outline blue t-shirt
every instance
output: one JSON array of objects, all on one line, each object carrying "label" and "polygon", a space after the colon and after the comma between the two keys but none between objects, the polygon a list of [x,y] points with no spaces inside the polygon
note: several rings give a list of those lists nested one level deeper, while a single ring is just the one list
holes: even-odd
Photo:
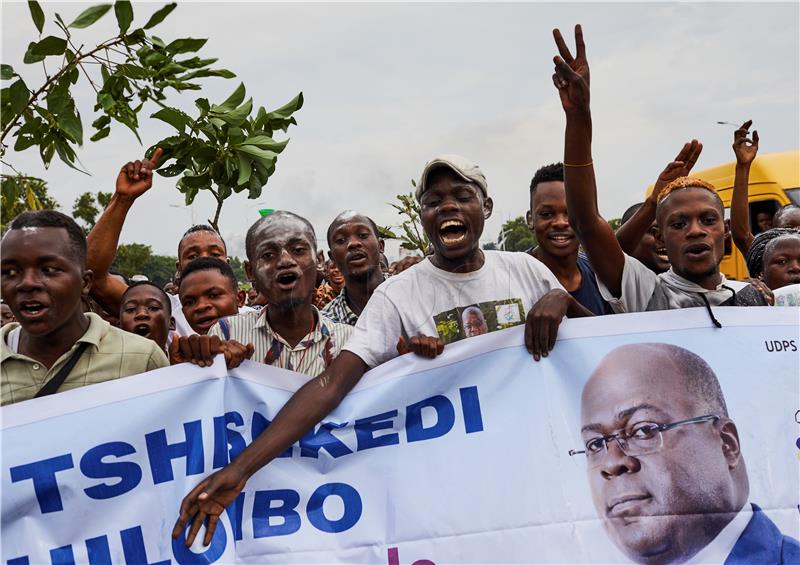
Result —
[{"label": "blue t-shirt", "polygon": [[610,314],[614,313],[609,304],[603,298],[598,287],[595,274],[588,259],[583,253],[579,253],[577,259],[577,265],[580,271],[582,279],[580,287],[574,291],[569,293],[586,308],[595,314],[596,316]]}]

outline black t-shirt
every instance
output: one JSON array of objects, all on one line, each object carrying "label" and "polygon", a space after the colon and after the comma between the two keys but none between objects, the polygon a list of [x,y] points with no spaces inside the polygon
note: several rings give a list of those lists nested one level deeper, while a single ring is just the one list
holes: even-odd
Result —
[{"label": "black t-shirt", "polygon": [[609,304],[603,298],[598,287],[595,274],[587,257],[583,254],[579,253],[577,259],[577,264],[582,276],[581,287],[569,293],[586,308],[594,313],[596,316],[610,314],[614,313]]}]

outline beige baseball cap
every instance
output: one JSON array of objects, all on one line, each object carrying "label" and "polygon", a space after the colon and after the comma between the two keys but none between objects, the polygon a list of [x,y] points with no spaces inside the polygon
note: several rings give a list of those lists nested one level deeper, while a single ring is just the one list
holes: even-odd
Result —
[{"label": "beige baseball cap", "polygon": [[431,171],[440,167],[446,167],[450,169],[466,181],[476,184],[481,190],[485,198],[488,197],[488,188],[486,178],[478,165],[459,155],[451,154],[445,154],[437,157],[428,162],[425,166],[416,189],[416,198],[419,202],[422,196],[427,189],[427,179]]}]

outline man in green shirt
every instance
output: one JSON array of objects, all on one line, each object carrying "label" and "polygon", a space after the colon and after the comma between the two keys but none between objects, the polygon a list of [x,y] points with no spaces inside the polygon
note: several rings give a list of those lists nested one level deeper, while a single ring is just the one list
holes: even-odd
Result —
[{"label": "man in green shirt", "polygon": [[0,244],[3,297],[19,322],[5,325],[0,332],[0,363],[3,369],[0,384],[1,404],[5,405],[33,398],[51,381],[58,376],[64,377],[61,385],[48,393],[72,389],[148,371],[169,365],[165,352],[152,341],[111,326],[97,315],[83,312],[81,298],[88,294],[92,281],[92,272],[85,269],[86,253],[86,240],[82,230],[71,218],[55,211],[24,212],[15,218]]}]

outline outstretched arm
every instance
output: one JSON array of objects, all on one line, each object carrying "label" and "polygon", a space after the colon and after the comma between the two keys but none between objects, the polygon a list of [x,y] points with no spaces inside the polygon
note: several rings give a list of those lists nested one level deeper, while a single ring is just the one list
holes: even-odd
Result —
[{"label": "outstretched arm", "polygon": [[116,181],[116,189],[108,205],[87,237],[87,268],[94,272],[94,281],[91,294],[108,311],[118,311],[122,296],[127,288],[125,283],[108,273],[115,256],[121,231],[128,212],[134,201],[151,187],[153,171],[157,167],[163,151],[158,147],[150,160],[145,159],[127,163],[121,168]]},{"label": "outstretched arm", "polygon": [[750,228],[750,223],[748,199],[750,167],[758,151],[759,137],[757,131],[753,131],[752,138],[748,138],[748,131],[753,121],[748,119],[734,134],[733,149],[737,159],[730,215],[732,238],[736,246],[744,256],[749,249],[754,238]]},{"label": "outstretched arm", "polygon": [[671,182],[679,177],[688,176],[699,157],[703,147],[702,143],[695,140],[686,143],[673,161],[668,163],[657,179],[652,192],[638,210],[616,231],[616,237],[623,251],[628,254],[632,254],[641,240],[652,225],[656,216],[656,208],[661,191]]},{"label": "outstretched arm", "polygon": [[182,501],[179,517],[172,532],[173,539],[177,539],[182,533],[187,523],[193,521],[186,540],[187,547],[191,545],[204,521],[208,519],[203,545],[209,545],[221,513],[238,495],[253,474],[297,441],[336,407],[357,382],[368,368],[359,356],[344,350],[324,372],[301,387],[280,411],[270,426],[228,465],[200,482]]},{"label": "outstretched arm", "polygon": [[566,117],[564,164],[564,174],[567,204],[570,221],[578,236],[598,277],[614,296],[620,296],[625,257],[612,229],[599,213],[597,205],[597,191],[591,153],[592,125],[589,98],[589,67],[586,57],[581,25],[575,25],[576,55],[573,59],[559,30],[555,29],[553,33],[560,55],[554,57],[555,69],[553,80],[557,88]]}]

